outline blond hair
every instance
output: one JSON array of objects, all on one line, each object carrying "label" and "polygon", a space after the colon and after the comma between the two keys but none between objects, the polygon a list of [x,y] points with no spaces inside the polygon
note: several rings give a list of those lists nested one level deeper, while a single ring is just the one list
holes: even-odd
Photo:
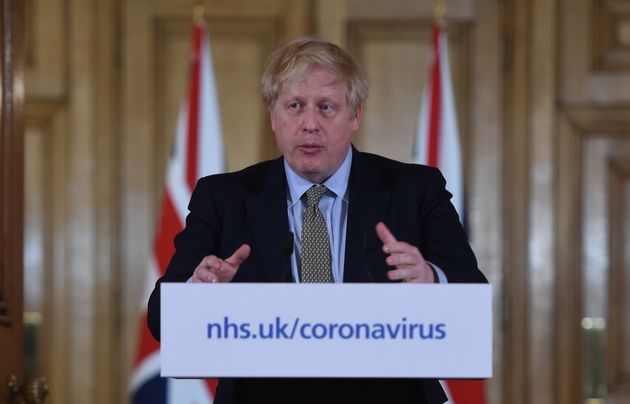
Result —
[{"label": "blond hair", "polygon": [[346,98],[353,112],[356,112],[357,108],[365,103],[368,95],[368,81],[364,69],[356,63],[348,53],[338,46],[329,42],[310,38],[298,38],[277,49],[270,55],[263,72],[261,80],[263,100],[268,107],[273,107],[284,85],[289,82],[302,76],[314,67],[319,67],[330,71],[338,76],[339,82],[343,82],[346,87]]}]

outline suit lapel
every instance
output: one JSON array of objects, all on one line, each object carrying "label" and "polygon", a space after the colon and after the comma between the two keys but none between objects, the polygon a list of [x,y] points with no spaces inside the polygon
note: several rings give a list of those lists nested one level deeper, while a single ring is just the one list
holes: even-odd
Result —
[{"label": "suit lapel", "polygon": [[252,245],[260,259],[259,261],[264,267],[255,269],[265,272],[262,276],[266,281],[282,283],[287,262],[286,247],[289,231],[286,196],[286,177],[284,171],[282,159],[276,160],[272,169],[262,175],[257,186],[257,192],[251,195],[246,201],[247,214],[251,225]]},{"label": "suit lapel", "polygon": [[384,220],[390,204],[391,192],[385,185],[382,173],[368,165],[363,154],[354,149],[352,166],[349,183],[349,203],[346,234],[346,245],[344,275],[344,282],[352,283],[361,282],[386,282],[382,271],[375,270],[385,264],[379,262],[383,256],[380,250],[380,243],[376,235],[375,227],[378,222]]}]

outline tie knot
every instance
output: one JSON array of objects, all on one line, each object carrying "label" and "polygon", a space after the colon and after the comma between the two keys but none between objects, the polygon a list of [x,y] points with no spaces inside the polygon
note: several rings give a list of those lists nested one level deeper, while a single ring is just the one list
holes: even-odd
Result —
[{"label": "tie knot", "polygon": [[308,208],[312,208],[313,206],[317,207],[322,196],[326,193],[327,189],[324,185],[318,185],[310,188],[306,193],[307,199],[306,203]]}]

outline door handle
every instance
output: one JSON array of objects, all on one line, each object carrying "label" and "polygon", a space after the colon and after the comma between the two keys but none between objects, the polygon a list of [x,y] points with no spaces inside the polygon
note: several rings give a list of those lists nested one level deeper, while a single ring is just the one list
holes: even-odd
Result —
[{"label": "door handle", "polygon": [[46,379],[43,377],[33,377],[28,380],[23,387],[22,392],[23,397],[27,404],[42,404],[49,392],[49,388]]},{"label": "door handle", "polygon": [[7,378],[6,384],[7,398],[7,403],[13,403],[15,399],[19,396],[20,390],[17,378],[12,372]]},{"label": "door handle", "polygon": [[20,395],[26,404],[42,404],[49,392],[49,388],[46,379],[42,377],[33,377],[29,379],[21,386],[19,384],[15,374],[9,374],[6,385],[8,394],[8,403],[13,403]]}]

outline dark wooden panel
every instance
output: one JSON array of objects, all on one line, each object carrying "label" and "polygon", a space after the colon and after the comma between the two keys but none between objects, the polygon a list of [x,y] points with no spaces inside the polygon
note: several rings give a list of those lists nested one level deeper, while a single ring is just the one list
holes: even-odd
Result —
[{"label": "dark wooden panel", "polygon": [[6,397],[6,381],[9,374],[14,373],[21,380],[22,372],[22,334],[23,330],[22,317],[22,224],[23,198],[22,194],[23,162],[23,124],[22,120],[24,97],[24,44],[23,40],[24,18],[24,3],[20,0],[2,0],[0,4],[1,78],[0,91],[2,99],[0,122],[0,346],[0,397]]},{"label": "dark wooden panel", "polygon": [[623,28],[630,23],[630,2],[626,1],[612,0],[591,0],[593,9],[592,18],[591,40],[590,43],[592,47],[593,69],[596,71],[614,71],[622,73],[627,73],[630,69],[630,48],[622,35]]},{"label": "dark wooden panel", "polygon": [[608,369],[608,397],[615,402],[628,402],[630,398],[630,255],[627,250],[630,243],[630,158],[623,160],[611,160],[608,173],[609,178],[610,234],[610,244],[609,305],[607,371]]}]

